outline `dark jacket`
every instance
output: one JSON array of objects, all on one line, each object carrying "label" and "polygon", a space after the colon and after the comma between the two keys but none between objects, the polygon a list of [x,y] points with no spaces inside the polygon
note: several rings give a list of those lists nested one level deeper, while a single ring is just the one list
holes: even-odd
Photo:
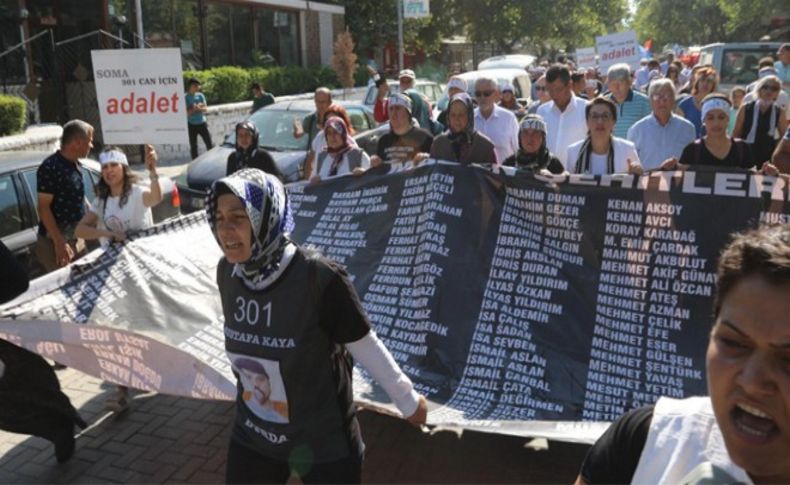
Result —
[{"label": "dark jacket", "polygon": [[466,107],[468,124],[463,132],[453,132],[449,130],[436,137],[432,143],[430,157],[459,163],[463,165],[476,164],[493,164],[497,162],[493,142],[485,135],[474,129],[474,106],[470,97],[465,93],[460,93],[453,96],[448,104],[447,112],[453,103],[461,103]]},{"label": "dark jacket", "polygon": [[517,173],[524,172],[536,172],[544,168],[555,174],[559,174],[564,171],[564,167],[557,157],[550,153],[545,144],[537,154],[528,154],[519,149],[519,151],[505,160],[503,164],[505,166],[515,167]]},{"label": "dark jacket", "polygon": [[251,121],[246,121],[239,123],[236,127],[236,133],[241,128],[251,131],[253,140],[249,148],[245,150],[241,148],[237,145],[235,151],[228,156],[226,170],[226,175],[230,175],[243,168],[256,168],[273,175],[277,177],[284,182],[284,176],[277,166],[271,155],[265,150],[259,147],[259,134],[256,126]]}]

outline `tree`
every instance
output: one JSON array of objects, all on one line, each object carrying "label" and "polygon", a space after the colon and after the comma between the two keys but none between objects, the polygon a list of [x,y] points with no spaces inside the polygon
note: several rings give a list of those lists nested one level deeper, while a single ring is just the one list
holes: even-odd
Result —
[{"label": "tree", "polygon": [[357,60],[358,56],[354,52],[354,43],[351,35],[347,27],[345,32],[339,33],[334,44],[334,49],[331,64],[341,85],[346,89],[354,86],[354,73],[357,67]]}]

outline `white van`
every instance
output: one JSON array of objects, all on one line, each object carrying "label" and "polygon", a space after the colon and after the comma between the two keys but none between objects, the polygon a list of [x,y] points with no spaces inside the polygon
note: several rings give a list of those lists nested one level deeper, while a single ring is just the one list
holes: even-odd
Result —
[{"label": "white van", "polygon": [[720,78],[719,91],[727,93],[735,86],[745,86],[757,80],[759,61],[764,57],[769,56],[777,60],[777,51],[781,44],[776,42],[747,42],[745,43],[718,43],[706,45],[700,49],[699,64],[711,64],[717,71]]},{"label": "white van", "polygon": [[[467,92],[474,100],[474,86],[477,79],[484,76],[494,79],[500,87],[505,83],[511,84],[514,88],[514,95],[522,105],[528,106],[531,101],[531,83],[528,73],[523,69],[485,69],[487,70],[469,71],[456,76],[462,78],[467,84]],[[445,110],[449,101],[448,96],[448,90],[445,88],[441,98],[437,104],[437,112]]]},{"label": "white van", "polygon": [[508,68],[525,69],[537,60],[535,56],[523,54],[512,54],[510,55],[503,55],[491,57],[481,61],[478,65],[478,70],[493,69],[504,69]]}]

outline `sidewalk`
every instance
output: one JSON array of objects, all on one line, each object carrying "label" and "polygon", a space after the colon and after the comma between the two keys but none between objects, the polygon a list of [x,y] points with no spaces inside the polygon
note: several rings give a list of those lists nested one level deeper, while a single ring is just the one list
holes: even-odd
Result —
[{"label": "sidewalk", "polygon": [[[57,370],[64,391],[90,426],[77,436],[77,447],[74,457],[62,466],[55,462],[53,445],[42,439],[0,431],[0,483],[222,483],[224,478],[227,440],[234,409],[233,403],[189,399],[150,393],[135,394],[129,412],[116,416],[103,410],[105,400],[115,387],[73,369]],[[484,433],[443,431],[426,434],[400,420],[362,410],[360,420],[367,448],[363,472],[363,483],[568,483],[574,480],[587,446],[551,442],[548,449],[536,450],[525,446],[530,440]]]}]

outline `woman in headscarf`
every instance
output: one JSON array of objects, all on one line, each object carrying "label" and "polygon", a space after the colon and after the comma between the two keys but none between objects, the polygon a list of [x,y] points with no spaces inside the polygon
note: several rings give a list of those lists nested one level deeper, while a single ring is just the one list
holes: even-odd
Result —
[{"label": "woman in headscarf", "polygon": [[266,370],[272,399],[278,402],[278,419],[273,421],[248,404],[250,393],[255,393],[248,380],[242,379],[240,368],[234,364],[232,368],[237,380],[236,418],[231,432],[226,471],[226,483],[282,483],[293,480],[303,483],[360,483],[363,446],[355,412],[352,385],[352,357],[380,383],[400,411],[413,424],[424,423],[427,415],[427,401],[418,394],[371,328],[356,291],[342,267],[309,250],[300,247],[289,238],[294,224],[285,188],[276,177],[255,169],[245,169],[213,183],[207,198],[207,214],[210,227],[223,253],[217,269],[217,280],[224,317],[225,348],[232,364],[244,359],[254,359]]},{"label": "woman in headscarf", "polygon": [[756,100],[745,103],[738,111],[732,134],[733,138],[741,138],[750,145],[755,162],[759,165],[766,161],[770,161],[778,139],[787,129],[788,121],[784,114],[784,110],[777,104],[777,97],[782,88],[782,84],[777,76],[769,75],[759,80],[754,90],[757,96]]},{"label": "woman in headscarf", "polygon": [[617,107],[609,98],[597,97],[588,103],[585,109],[586,120],[588,128],[588,136],[584,139],[569,146],[567,152],[568,172],[575,173],[598,175],[620,173],[642,174],[642,168],[638,154],[633,143],[627,140],[612,135],[617,118]]},{"label": "woman in headscarf", "polygon": [[366,152],[357,146],[349,135],[345,122],[340,117],[329,117],[325,123],[323,132],[326,139],[326,149],[317,155],[316,174],[311,177],[311,182],[316,183],[323,178],[349,174],[360,175],[370,167],[370,159]]},{"label": "woman in headscarf", "polygon": [[536,173],[545,170],[554,174],[560,174],[564,172],[564,167],[557,157],[550,153],[546,145],[547,126],[542,117],[536,114],[529,114],[520,122],[519,135],[519,151],[507,159],[502,165],[516,168],[516,173],[525,172]]},{"label": "woman in headscarf", "polygon": [[235,151],[229,155],[227,162],[226,175],[230,175],[243,168],[256,168],[276,176],[283,182],[284,176],[277,166],[271,155],[264,149],[259,146],[259,133],[255,124],[250,119],[236,124],[236,136]]},{"label": "woman in headscarf", "polygon": [[463,165],[478,164],[492,165],[497,163],[493,142],[485,135],[474,129],[474,106],[470,97],[467,93],[463,92],[454,95],[450,100],[448,107],[448,130],[435,138],[431,147],[430,157],[459,163]]}]

